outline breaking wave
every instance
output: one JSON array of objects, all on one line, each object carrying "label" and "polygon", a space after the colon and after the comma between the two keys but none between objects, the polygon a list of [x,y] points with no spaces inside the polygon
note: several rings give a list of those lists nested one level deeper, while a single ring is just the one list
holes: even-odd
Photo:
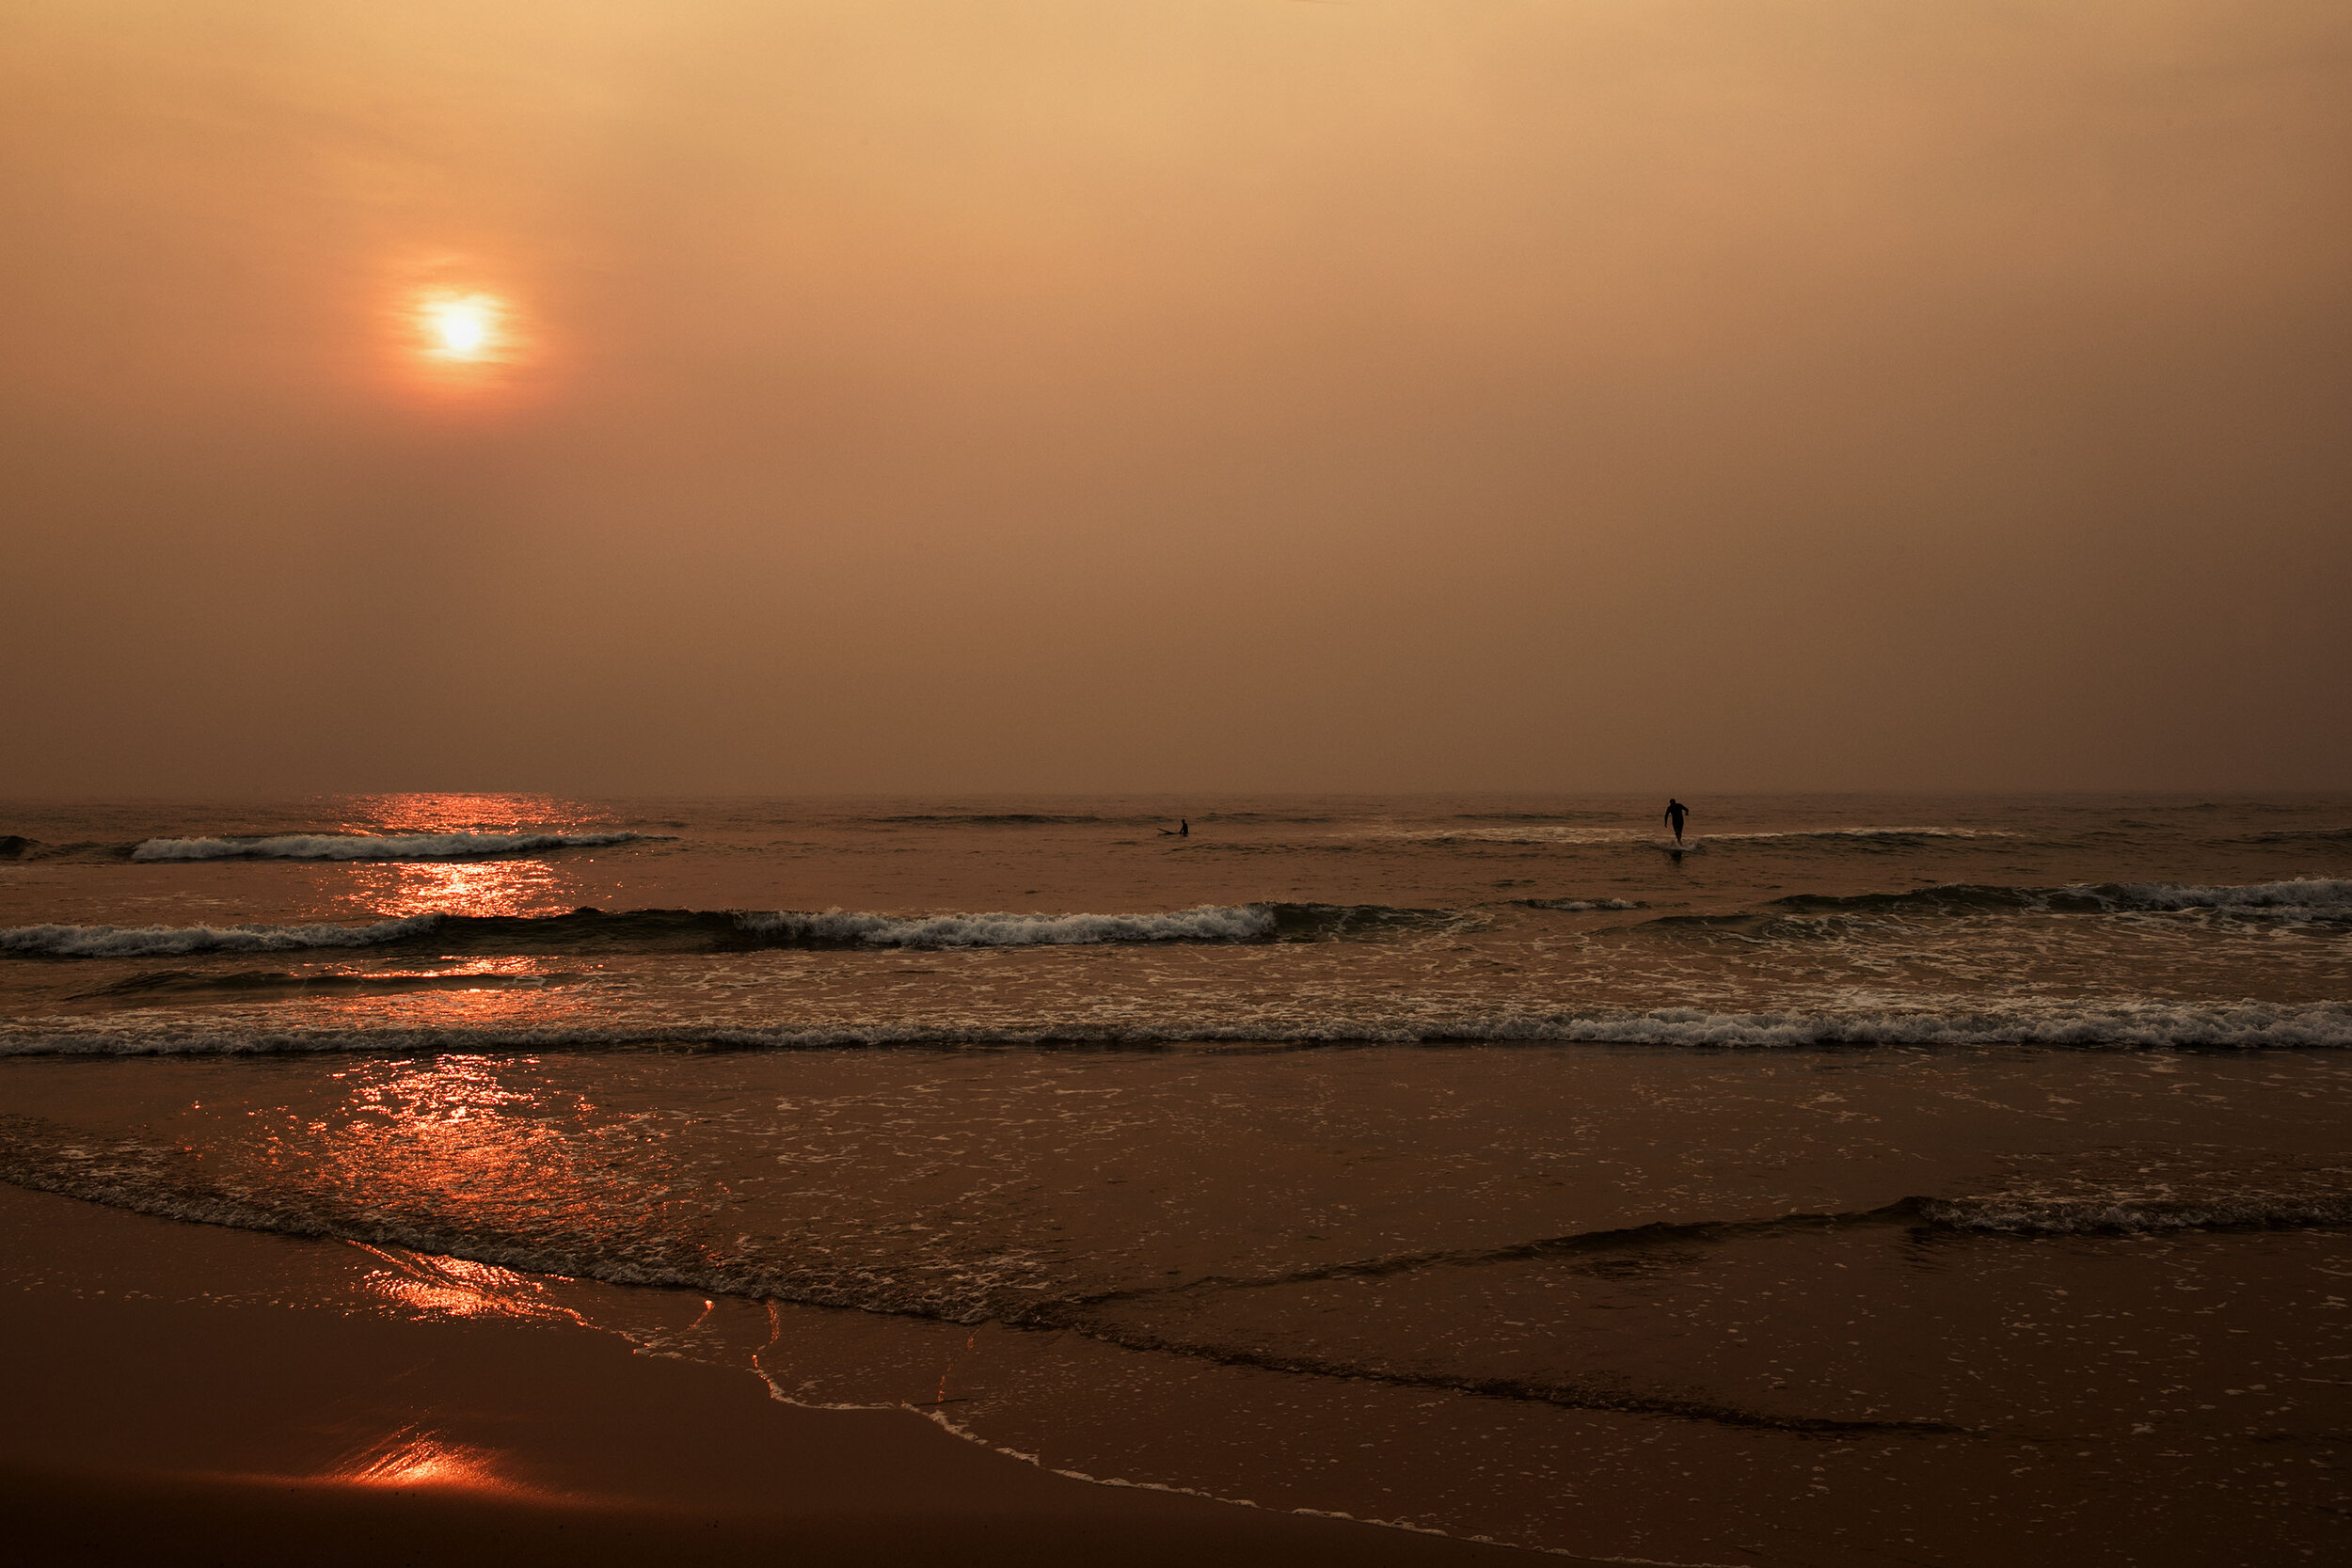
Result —
[{"label": "breaking wave", "polygon": [[421,936],[437,928],[444,917],[427,914],[356,927],[338,925],[127,927],[52,925],[0,929],[0,952],[50,958],[132,958],[179,956],[201,953],[253,953],[376,946]]},{"label": "breaking wave", "polygon": [[2148,1001],[2005,1012],[1722,1013],[1670,1007],[1639,1012],[1512,1013],[1451,1019],[1338,1018],[1306,1023],[1285,1019],[1171,1021],[1149,1023],[1070,1019],[1021,1023],[813,1022],[757,1027],[683,1021],[660,1024],[371,1028],[223,1028],[178,1022],[145,1023],[49,1020],[0,1026],[0,1057],[48,1055],[174,1055],[599,1050],[677,1047],[714,1051],[1005,1048],[1158,1049],[1242,1045],[1285,1047],[1501,1044],[1549,1045],[1637,1045],[1731,1050],[1836,1048],[2026,1046],[2058,1049],[2352,1049],[2352,1004],[2196,1006]]},{"label": "breaking wave", "polygon": [[401,834],[291,834],[252,837],[153,838],[138,843],[129,858],[142,862],[188,862],[247,859],[364,861],[474,858],[569,848],[602,847],[660,836],[627,832],[591,833],[549,833],[544,832]]},{"label": "breaking wave", "polygon": [[273,999],[279,996],[384,995],[432,990],[537,990],[578,983],[580,976],[561,974],[513,974],[469,970],[420,974],[369,974],[244,971],[204,974],[177,970],[145,971],[75,995],[72,999],[140,1006],[182,1001]]},{"label": "breaking wave", "polygon": [[873,817],[872,821],[888,825],[1010,826],[1139,825],[1171,820],[1166,816],[1109,816],[1095,814],[998,813],[946,813],[909,814]]},{"label": "breaking wave", "polygon": [[2321,1191],[2298,1193],[2215,1193],[2184,1197],[2122,1196],[2059,1198],[2011,1197],[1919,1198],[1909,1200],[1921,1219],[1938,1227],[2017,1234],[2141,1234],[2194,1228],[2282,1228],[2352,1225],[2352,1191]]},{"label": "breaking wave", "polygon": [[359,926],[96,927],[52,925],[0,929],[0,952],[38,958],[134,958],[369,947],[428,942],[441,953],[526,953],[596,951],[734,951],[771,947],[830,949],[1016,947],[1131,942],[1242,942],[1318,941],[1461,922],[1454,911],[1306,903],[1263,903],[1139,914],[960,913],[905,916],[846,911],[749,912],[648,909],[612,914],[593,908],[549,916],[464,916],[435,912]]},{"label": "breaking wave", "polygon": [[1709,832],[1693,836],[1692,844],[1793,843],[1857,843],[1874,847],[1899,847],[1926,841],[1947,840],[2004,839],[2017,836],[2006,831],[1931,826],[1907,826],[1899,827],[1861,827],[1757,832]]},{"label": "breaking wave", "polygon": [[2168,882],[2084,884],[2052,888],[1949,883],[1903,893],[1842,895],[1797,895],[1772,901],[1767,908],[1807,913],[1922,913],[1929,914],[2174,912],[2200,910],[2328,918],[2352,918],[2352,880],[2309,879],[2237,886],[2208,886]]},{"label": "breaking wave", "polygon": [[797,945],[933,948],[1057,945],[1112,942],[1263,941],[1277,935],[1279,921],[1273,907],[1254,906],[1207,906],[1166,914],[1022,914],[1002,912],[901,917],[852,911],[779,912],[736,916],[741,930]]},{"label": "breaking wave", "polygon": [[1617,847],[1643,851],[1702,852],[1710,847],[1728,851],[1744,847],[1834,848],[1892,851],[1947,841],[2010,840],[2017,835],[2005,831],[1929,826],[1834,828],[1773,831],[1692,832],[1680,844],[1668,839],[1656,825],[1623,826],[1620,813],[1595,813],[1458,815],[1455,823],[1489,822],[1496,825],[1369,829],[1343,835],[1350,839],[1438,845],[1490,844],[1531,847]]}]

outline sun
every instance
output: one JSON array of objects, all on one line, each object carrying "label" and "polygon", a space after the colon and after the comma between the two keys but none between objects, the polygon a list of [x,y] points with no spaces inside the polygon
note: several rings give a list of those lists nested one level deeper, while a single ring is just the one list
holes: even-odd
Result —
[{"label": "sun", "polygon": [[451,363],[479,363],[501,357],[506,337],[504,324],[507,311],[502,302],[490,294],[444,293],[428,293],[419,303],[414,317],[426,358]]},{"label": "sun", "polygon": [[374,318],[377,375],[400,401],[472,420],[516,410],[534,402],[547,390],[548,345],[541,314],[532,305],[528,280],[490,261],[453,254],[428,254],[388,258]]}]

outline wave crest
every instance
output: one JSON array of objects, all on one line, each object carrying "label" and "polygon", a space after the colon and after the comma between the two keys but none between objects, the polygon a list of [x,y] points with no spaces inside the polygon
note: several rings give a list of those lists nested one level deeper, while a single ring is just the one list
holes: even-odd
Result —
[{"label": "wave crest", "polygon": [[1767,908],[1804,913],[1928,913],[1931,914],[2176,912],[2196,910],[2296,918],[2352,918],[2352,879],[2305,879],[2248,885],[2202,885],[2169,882],[2078,884],[2057,888],[1979,884],[1945,884],[1900,893],[1843,895],[1796,895],[1772,901]]},{"label": "wave crest", "polygon": [[53,925],[0,929],[0,952],[52,958],[143,958],[211,953],[284,952],[308,949],[365,947],[398,942],[428,933],[439,927],[444,917],[431,913],[358,927],[333,925],[128,927]]},{"label": "wave crest", "polygon": [[2319,1191],[2301,1193],[2218,1193],[2189,1197],[2096,1196],[2060,1199],[2020,1197],[1919,1198],[1911,1200],[1921,1220],[1942,1228],[2016,1234],[2143,1234],[2181,1229],[2305,1227],[2352,1225],[2352,1192]]},{"label": "wave crest", "polygon": [[151,838],[136,845],[129,858],[140,862],[195,862],[241,859],[358,861],[474,858],[568,848],[601,847],[658,837],[628,832],[587,833],[514,832],[505,833],[368,834],[292,834],[248,837]]},{"label": "wave crest", "polygon": [[2016,835],[2007,831],[1930,826],[1899,826],[1896,827],[1862,827],[1723,832],[1709,832],[1704,836],[1709,842],[1820,841],[1902,841],[1949,839],[2009,838]]},{"label": "wave crest", "polygon": [[682,1046],[715,1051],[851,1050],[865,1048],[1049,1048],[1155,1050],[1188,1046],[1639,1045],[1731,1050],[2014,1046],[2096,1050],[2185,1049],[2352,1049],[2352,1004],[2200,1006],[2151,1002],[2049,1008],[2039,1012],[1724,1013],[1663,1008],[1645,1012],[1515,1013],[1437,1021],[1340,1017],[1312,1023],[1224,1018],[1153,1022],[1047,1020],[1023,1024],[974,1023],[817,1022],[758,1027],[684,1021],[666,1024],[373,1028],[222,1029],[170,1022],[126,1026],[119,1019],[85,1023],[54,1020],[0,1026],[0,1055],[182,1055],[378,1052],[586,1051]]},{"label": "wave crest", "polygon": [[1203,907],[1160,914],[1056,914],[997,912],[902,917],[856,911],[745,913],[734,917],[739,929],[755,936],[786,939],[790,944],[929,948],[1064,945],[1112,942],[1263,941],[1276,934],[1279,921],[1274,907],[1262,905]]},{"label": "wave crest", "polygon": [[37,958],[132,958],[366,947],[428,939],[444,953],[551,953],[590,951],[722,951],[766,947],[830,949],[1019,947],[1129,942],[1313,942],[1456,923],[1466,918],[1454,911],[1305,903],[1264,903],[1130,914],[985,912],[900,916],[863,911],[740,911],[644,910],[610,913],[592,908],[542,916],[466,916],[437,911],[361,926],[331,925],[120,927],[53,925],[0,929],[0,952]]}]

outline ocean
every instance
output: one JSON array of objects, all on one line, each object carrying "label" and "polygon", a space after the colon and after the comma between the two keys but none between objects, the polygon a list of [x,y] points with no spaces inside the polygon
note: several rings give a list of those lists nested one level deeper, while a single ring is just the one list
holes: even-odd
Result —
[{"label": "ocean", "polygon": [[119,1208],[373,1250],[385,1310],[532,1316],[742,1370],[803,1405],[909,1407],[971,1440],[1070,1474],[1597,1558],[1672,1562],[2274,1561],[2328,1558],[2352,1546],[2340,1461],[2352,1394],[2352,796],[1750,796],[1699,799],[1679,847],[1646,796],[597,800],[440,794],[207,803],[13,804],[0,822],[0,1180]]}]

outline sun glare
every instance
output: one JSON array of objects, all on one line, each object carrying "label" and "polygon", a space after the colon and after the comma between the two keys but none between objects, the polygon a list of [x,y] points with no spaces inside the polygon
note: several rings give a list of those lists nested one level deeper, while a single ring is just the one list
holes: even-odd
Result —
[{"label": "sun glare", "polygon": [[409,395],[447,412],[465,410],[469,417],[517,405],[534,383],[544,349],[532,319],[514,294],[494,283],[487,270],[447,259],[430,259],[400,270],[405,274],[394,283],[383,320],[389,378]]},{"label": "sun glare", "polygon": [[506,312],[501,301],[484,293],[437,293],[426,297],[418,306],[417,320],[427,357],[445,362],[478,363],[496,357],[504,343],[503,320]]}]

